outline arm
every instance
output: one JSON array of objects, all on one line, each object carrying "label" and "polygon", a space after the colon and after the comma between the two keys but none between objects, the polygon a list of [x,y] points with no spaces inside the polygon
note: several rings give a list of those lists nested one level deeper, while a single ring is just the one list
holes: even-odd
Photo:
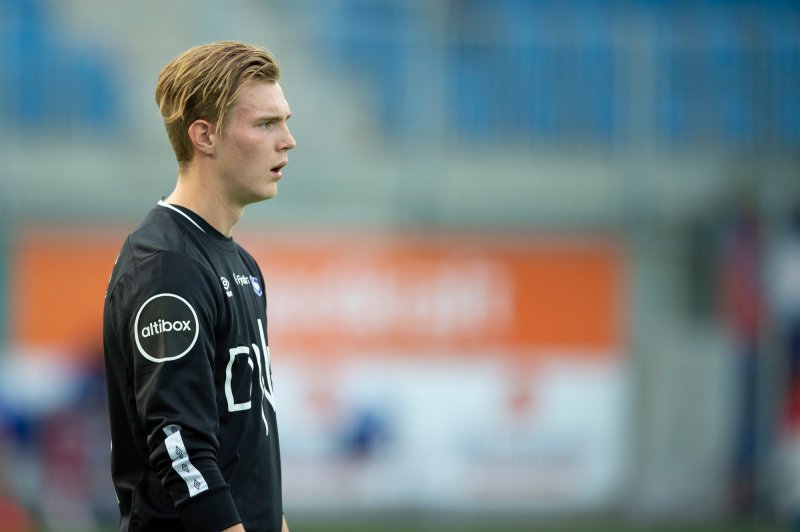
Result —
[{"label": "arm", "polygon": [[282,532],[290,532],[284,514],[283,519],[282,528]]},{"label": "arm", "polygon": [[132,365],[132,383],[138,422],[145,438],[152,470],[159,476],[186,528],[190,530],[216,532],[241,521],[228,486],[217,464],[219,445],[217,438],[219,420],[214,379],[214,361],[215,351],[214,330],[219,307],[217,281],[198,263],[184,256],[169,252],[161,252],[137,265],[138,272],[128,280],[123,299],[127,313],[119,327],[127,336]]}]

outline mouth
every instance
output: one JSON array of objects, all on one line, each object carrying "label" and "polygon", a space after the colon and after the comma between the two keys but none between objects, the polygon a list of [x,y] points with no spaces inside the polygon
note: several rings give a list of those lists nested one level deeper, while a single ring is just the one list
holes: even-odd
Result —
[{"label": "mouth", "polygon": [[282,169],[287,165],[288,161],[284,161],[269,170],[274,177],[280,178],[282,175]]}]

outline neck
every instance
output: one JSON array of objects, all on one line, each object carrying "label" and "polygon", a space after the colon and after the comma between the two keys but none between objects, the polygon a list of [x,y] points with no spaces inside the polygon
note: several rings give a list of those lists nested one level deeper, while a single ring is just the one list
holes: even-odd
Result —
[{"label": "neck", "polygon": [[164,200],[168,203],[179,205],[187,208],[199,215],[215,229],[227,237],[231,237],[233,228],[243,214],[243,207],[232,204],[221,191],[211,185],[190,169],[182,169],[179,173],[175,190]]}]

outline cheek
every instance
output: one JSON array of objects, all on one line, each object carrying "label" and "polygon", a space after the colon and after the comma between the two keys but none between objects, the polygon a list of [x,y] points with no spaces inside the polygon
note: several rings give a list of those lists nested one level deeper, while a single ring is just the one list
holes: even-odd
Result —
[{"label": "cheek", "polygon": [[248,135],[242,137],[238,143],[239,153],[242,158],[247,162],[257,163],[266,156],[265,143],[263,138],[257,135]]}]

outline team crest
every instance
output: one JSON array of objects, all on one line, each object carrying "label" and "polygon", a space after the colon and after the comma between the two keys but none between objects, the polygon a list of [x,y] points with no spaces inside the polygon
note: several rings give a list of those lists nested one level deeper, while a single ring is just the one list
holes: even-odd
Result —
[{"label": "team crest", "polygon": [[250,276],[251,285],[253,289],[257,296],[262,296],[263,292],[257,277],[253,276]]}]

